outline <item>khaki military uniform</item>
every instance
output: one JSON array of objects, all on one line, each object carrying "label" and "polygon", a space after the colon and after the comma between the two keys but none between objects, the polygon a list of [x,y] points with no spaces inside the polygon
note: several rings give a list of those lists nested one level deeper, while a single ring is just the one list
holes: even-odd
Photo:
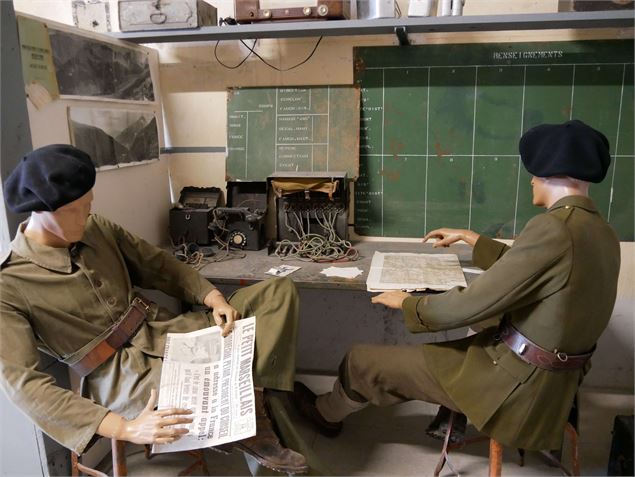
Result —
[{"label": "khaki military uniform", "polygon": [[[82,397],[57,386],[51,377],[37,369],[40,350],[70,364],[77,362],[107,335],[135,296],[134,287],[159,290],[188,303],[202,305],[204,298],[214,287],[197,272],[162,250],[129,233],[119,226],[97,215],[90,215],[83,239],[71,249],[47,247],[27,239],[21,227],[12,243],[10,256],[4,261],[0,275],[0,384],[9,398],[46,433],[66,447],[81,453],[96,431],[103,418],[110,410],[132,419],[141,412],[150,395],[151,388],[158,389],[166,336],[167,332],[188,332],[215,325],[212,315],[204,312],[191,312],[176,316],[154,304],[135,336],[110,359],[82,380]],[[254,385],[286,391],[293,388],[299,298],[291,280],[272,279],[238,291],[227,301],[244,316],[257,315],[254,367]]]},{"label": "khaki military uniform", "polygon": [[[466,288],[458,287],[442,294],[407,298],[403,304],[405,322],[410,332],[430,332],[467,326],[504,316],[526,337],[546,349],[580,355],[592,349],[608,323],[615,302],[620,260],[619,242],[615,233],[599,214],[591,199],[579,196],[569,196],[558,201],[545,213],[530,220],[511,248],[497,241],[481,236],[474,247],[472,262],[486,271]],[[475,335],[456,341],[421,345],[413,347],[391,347],[363,346],[352,350],[344,361],[340,375],[347,393],[354,398],[362,397],[380,406],[412,399],[425,399],[462,411],[477,428],[507,445],[528,449],[554,449],[560,446],[564,428],[575,394],[586,370],[548,371],[524,362],[497,338],[497,327],[490,327]]]}]

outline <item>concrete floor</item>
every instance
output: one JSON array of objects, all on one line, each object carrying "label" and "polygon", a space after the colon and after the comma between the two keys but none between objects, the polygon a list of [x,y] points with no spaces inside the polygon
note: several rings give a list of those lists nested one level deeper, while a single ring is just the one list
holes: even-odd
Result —
[{"label": "concrete floor", "polygon": [[[324,460],[334,475],[362,476],[367,475],[432,476],[438,459],[441,443],[426,436],[424,430],[436,412],[436,406],[421,402],[412,402],[388,408],[369,407],[347,418],[342,434],[334,439],[325,438],[304,424],[300,424],[302,436],[318,456]],[[632,395],[587,388],[582,388],[580,395],[580,457],[583,476],[606,475],[614,416],[624,414],[633,414],[634,403]],[[158,455],[147,461],[139,448],[129,447],[127,463],[130,476],[175,476],[193,461],[185,454]],[[484,442],[450,453],[451,463],[461,476],[485,476],[488,471],[488,444]],[[517,455],[515,449],[506,449],[503,464],[503,476],[551,476],[562,475],[558,469],[548,466],[537,453],[527,452],[525,467],[516,465]],[[211,475],[250,475],[248,464],[242,454],[223,455],[207,450],[205,456]],[[319,393],[329,391],[334,377],[304,375],[297,377]],[[453,472],[446,466],[441,475],[450,476]],[[469,425],[468,435],[478,433]]]}]

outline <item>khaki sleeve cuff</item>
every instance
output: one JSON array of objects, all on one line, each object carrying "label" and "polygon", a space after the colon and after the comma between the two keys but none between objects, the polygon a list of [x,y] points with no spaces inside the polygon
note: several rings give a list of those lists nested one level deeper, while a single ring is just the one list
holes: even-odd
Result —
[{"label": "khaki sleeve cuff", "polygon": [[404,322],[408,330],[413,333],[423,332],[428,331],[428,327],[422,323],[419,317],[417,309],[420,301],[427,298],[424,296],[410,296],[403,301],[402,308],[404,316]]},{"label": "khaki sleeve cuff", "polygon": [[489,268],[510,248],[505,244],[483,235],[481,235],[474,246],[472,260],[474,265],[485,270]]},{"label": "khaki sleeve cuff", "polygon": [[98,409],[96,417],[94,424],[85,429],[82,433],[78,434],[78,440],[73,444],[69,446],[76,454],[81,455],[84,451],[91,440],[96,433],[101,423],[106,416],[110,412],[109,409],[105,408],[101,406],[96,406]]},{"label": "khaki sleeve cuff", "polygon": [[211,292],[217,288],[212,284],[209,281],[205,280],[205,283],[202,284],[202,291],[199,297],[198,298],[198,304],[200,305],[204,305],[204,300],[207,295]]}]

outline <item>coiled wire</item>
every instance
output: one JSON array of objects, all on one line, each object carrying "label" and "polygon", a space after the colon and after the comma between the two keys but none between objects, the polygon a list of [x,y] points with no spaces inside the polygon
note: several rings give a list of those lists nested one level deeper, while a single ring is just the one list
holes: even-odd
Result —
[{"label": "coiled wire", "polygon": [[[298,238],[298,243],[287,239],[280,241],[274,253],[278,257],[282,259],[321,262],[334,262],[353,261],[359,259],[359,254],[349,241],[341,239],[337,234],[335,224],[339,210],[326,212],[315,208],[314,215],[316,220],[325,233],[324,235],[310,232],[310,211],[306,210],[306,217],[307,231],[304,230],[302,212],[292,211],[285,211],[285,227]],[[295,218],[299,228],[294,227],[289,224],[289,216],[291,212]],[[322,216],[320,219],[320,211]]]}]

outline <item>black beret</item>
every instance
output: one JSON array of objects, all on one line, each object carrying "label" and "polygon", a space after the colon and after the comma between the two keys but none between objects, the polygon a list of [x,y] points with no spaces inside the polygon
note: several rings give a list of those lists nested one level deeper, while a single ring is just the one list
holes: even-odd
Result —
[{"label": "black beret", "polygon": [[42,147],[27,154],[4,182],[4,196],[9,209],[16,213],[39,211],[53,211],[85,195],[95,184],[96,173],[95,168],[88,154],[71,145],[55,144]]},{"label": "black beret", "polygon": [[561,124],[543,124],[535,127],[526,132],[520,139],[519,148],[521,158],[525,167],[530,174],[537,177],[567,176],[589,182],[600,183],[604,178],[610,164],[609,143],[606,137],[600,132],[579,120],[572,120]]}]

